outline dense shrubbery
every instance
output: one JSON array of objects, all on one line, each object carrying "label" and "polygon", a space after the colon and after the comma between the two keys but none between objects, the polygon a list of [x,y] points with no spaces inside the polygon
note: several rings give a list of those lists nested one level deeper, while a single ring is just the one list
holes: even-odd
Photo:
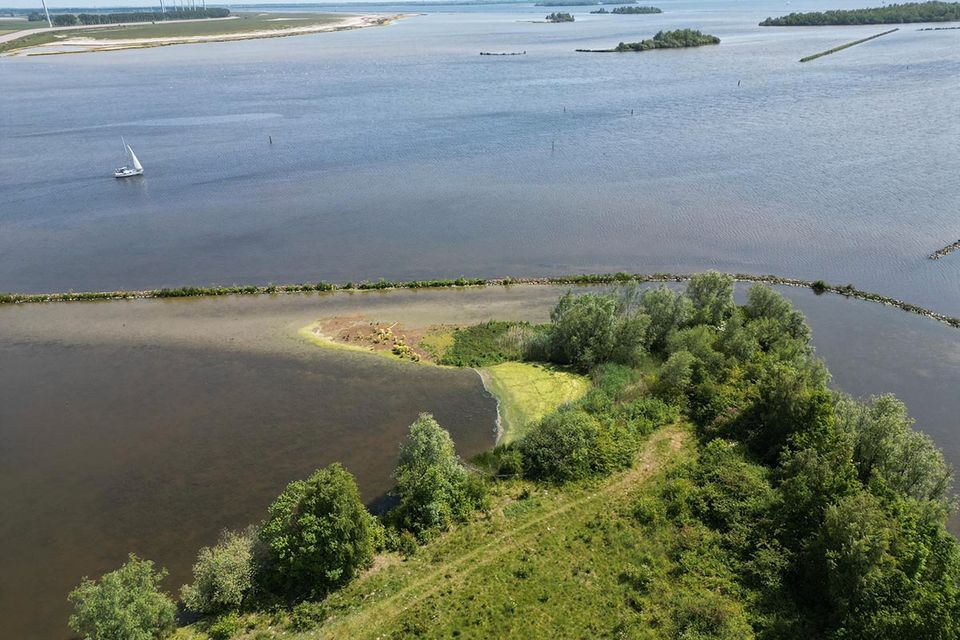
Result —
[{"label": "dense shrubbery", "polygon": [[[160,12],[113,12],[92,14],[88,13],[73,14],[67,13],[56,13],[50,17],[55,26],[89,25],[162,21],[213,18],[222,18],[230,15],[230,10],[226,8],[208,8],[206,9],[195,9]],[[42,21],[46,19],[43,13],[33,12],[28,17],[29,21]]]},{"label": "dense shrubbery", "polygon": [[484,501],[484,489],[462,465],[455,452],[454,444],[448,432],[439,425],[430,414],[422,414],[411,426],[408,438],[401,446],[398,465],[394,474],[399,504],[389,519],[402,529],[409,530],[422,539],[438,531],[442,531],[455,521],[465,521]]},{"label": "dense shrubbery", "polygon": [[97,582],[86,579],[70,593],[69,598],[76,610],[69,620],[70,627],[85,640],[154,640],[167,637],[175,627],[176,604],[160,589],[160,584],[166,575],[165,571],[154,571],[152,562],[140,559],[131,553],[127,562],[118,569],[103,575]]},{"label": "dense shrubbery", "polygon": [[555,23],[566,22],[573,22],[576,20],[572,14],[563,12],[553,12],[545,17],[546,21]]},{"label": "dense shrubbery", "polygon": [[[762,284],[750,287],[744,307],[734,305],[732,278],[711,272],[693,277],[684,294],[662,287],[640,293],[635,289],[560,298],[547,327],[517,338],[506,356],[499,341],[517,325],[488,323],[463,332],[461,359],[519,357],[535,342],[545,355],[590,372],[594,385],[583,398],[546,416],[516,443],[496,448],[477,461],[497,475],[554,483],[588,480],[630,466],[644,438],[654,429],[684,417],[696,425],[699,451],[623,512],[644,527],[664,550],[662,559],[638,557],[623,565],[624,608],[653,623],[651,637],[793,639],[951,638],[960,636],[960,547],[944,526],[950,507],[950,470],[929,438],[914,430],[903,404],[889,395],[861,403],[829,390],[827,369],[813,356],[807,324],[789,302]],[[449,435],[428,415],[420,416],[402,447],[395,477],[399,505],[386,518],[386,533],[362,506],[352,477],[337,464],[291,485],[274,504],[258,536],[267,549],[264,563],[255,560],[255,540],[233,533],[199,555],[193,585],[184,589],[184,600],[195,612],[230,612],[248,604],[253,585],[289,600],[321,597],[347,582],[381,545],[409,556],[423,539],[467,517],[484,503],[483,484],[459,462]],[[79,610],[70,623],[78,630],[105,619],[111,632],[90,638],[160,638],[172,624],[172,604],[159,590],[150,564],[132,562],[97,583],[86,582],[71,595]],[[303,631],[323,624],[336,599],[294,607],[292,625]],[[237,616],[231,612],[216,621],[226,630],[240,628]]]},{"label": "dense shrubbery", "polygon": [[253,594],[257,571],[255,552],[258,543],[255,528],[242,532],[223,531],[217,546],[201,548],[193,568],[194,582],[181,588],[181,597],[184,604],[189,610],[202,614],[213,614],[239,609],[248,604]]},{"label": "dense shrubbery", "polygon": [[267,548],[268,566],[264,580],[271,590],[292,600],[322,597],[331,590],[350,581],[355,574],[369,564],[380,537],[379,525],[360,500],[358,488],[352,476],[338,463],[316,472],[306,480],[292,482],[269,508],[267,521],[261,527],[259,537]]},{"label": "dense shrubbery", "polygon": [[672,31],[659,31],[653,38],[631,43],[620,42],[614,50],[618,52],[637,51],[643,51],[662,48],[678,48],[695,47],[720,43],[720,39],[715,36],[701,33],[699,30],[681,29]]},{"label": "dense shrubbery", "polygon": [[759,26],[808,26],[841,25],[890,24],[930,22],[945,22],[960,21],[960,2],[932,2],[893,4],[882,7],[850,10],[835,10],[820,12],[792,13],[786,16],[765,19]]},{"label": "dense shrubbery", "polygon": [[544,332],[542,328],[523,323],[499,321],[490,321],[464,328],[455,329],[453,335],[453,344],[443,354],[439,361],[441,364],[464,367],[483,367],[510,360],[523,360],[531,346],[531,342]]}]

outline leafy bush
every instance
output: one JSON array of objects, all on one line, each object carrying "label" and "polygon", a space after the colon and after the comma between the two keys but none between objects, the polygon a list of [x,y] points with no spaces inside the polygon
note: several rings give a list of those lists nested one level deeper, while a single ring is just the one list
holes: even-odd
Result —
[{"label": "leafy bush", "polygon": [[229,640],[238,634],[244,629],[244,625],[236,612],[230,612],[220,617],[207,627],[207,633],[211,640]]},{"label": "leafy bush", "polygon": [[411,426],[409,436],[401,446],[399,462],[394,474],[397,495],[401,502],[392,515],[392,519],[401,527],[410,530],[419,536],[425,537],[436,531],[446,529],[452,522],[465,520],[484,500],[482,485],[471,481],[469,472],[464,468],[456,454],[454,444],[448,432],[441,427],[430,414],[422,414]]},{"label": "leafy bush", "polygon": [[328,616],[327,608],[323,602],[303,602],[298,604],[292,609],[290,625],[294,631],[310,631],[322,625]]},{"label": "leafy bush", "polygon": [[163,570],[154,571],[152,562],[130,554],[128,561],[118,569],[103,575],[98,582],[86,578],[67,596],[75,610],[69,619],[70,628],[86,640],[154,640],[168,637],[175,628],[176,604],[159,588],[167,573]]},{"label": "leafy bush", "polygon": [[197,561],[193,567],[194,584],[184,586],[181,590],[181,596],[186,607],[192,611],[203,614],[211,614],[240,609],[252,595],[255,576],[254,549],[256,542],[256,532],[253,527],[244,532],[223,532],[217,545],[213,547],[205,547],[200,550]]},{"label": "leafy bush", "polygon": [[668,336],[674,331],[686,325],[691,319],[693,315],[693,304],[687,296],[661,285],[655,289],[648,290],[643,293],[641,299],[641,307],[650,319],[644,341],[646,348],[652,352],[660,352],[665,348]]},{"label": "leafy bush", "polygon": [[259,538],[265,544],[269,559],[268,585],[280,594],[295,600],[322,597],[331,590],[350,581],[356,573],[370,564],[378,536],[379,523],[369,514],[360,499],[358,488],[351,474],[336,463],[314,473],[306,481],[293,481],[269,508],[267,520],[260,529]]},{"label": "leafy bush", "polygon": [[628,465],[636,448],[635,440],[625,432],[617,432],[605,426],[595,417],[580,409],[567,408],[548,415],[529,432],[519,443],[525,474],[530,478],[555,482],[581,480],[592,476],[605,474]]},{"label": "leafy bush", "polygon": [[528,342],[542,331],[526,323],[495,321],[489,321],[484,323],[464,328],[453,329],[453,345],[447,349],[440,360],[441,364],[464,367],[479,367],[488,366],[511,360],[524,360]]},{"label": "leafy bush", "polygon": [[579,296],[567,292],[551,312],[552,327],[550,331],[551,351],[553,359],[562,364],[569,364],[583,372],[587,372],[599,364],[610,362],[633,364],[644,351],[643,342],[649,319],[637,310],[629,309],[613,295],[587,294]]},{"label": "leafy bush", "polygon": [[710,271],[692,276],[685,293],[691,301],[694,308],[694,323],[717,327],[721,325],[727,318],[731,316],[735,308],[733,293],[734,278],[726,274]]}]

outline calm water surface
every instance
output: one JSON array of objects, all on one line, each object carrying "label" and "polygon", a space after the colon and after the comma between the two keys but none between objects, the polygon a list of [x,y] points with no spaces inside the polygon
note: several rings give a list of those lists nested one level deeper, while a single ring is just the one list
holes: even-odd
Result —
[{"label": "calm water surface", "polygon": [[[729,269],[849,282],[960,315],[960,254],[933,263],[923,256],[960,236],[960,31],[919,32],[913,27],[803,66],[799,57],[880,31],[877,27],[761,29],[757,21],[785,11],[859,6],[862,2],[665,1],[662,16],[592,16],[576,7],[574,25],[532,24],[547,11],[529,6],[440,9],[384,28],[292,38],[82,55],[0,59],[0,290],[41,291],[196,284],[565,273],[573,271]],[[170,569],[172,590],[184,582],[198,547],[215,541],[218,530],[255,521],[286,483],[336,459],[345,462],[371,501],[384,492],[406,426],[424,409],[435,413],[466,456],[490,446],[495,409],[474,373],[398,365],[382,359],[320,350],[301,341],[295,331],[321,315],[357,313],[410,325],[504,318],[543,320],[561,289],[518,287],[505,289],[0,307],[0,619],[11,638],[65,638],[66,594],[82,575],[100,575],[134,550]],[[840,387],[856,395],[895,391],[955,464],[960,463],[960,334],[947,327],[885,307],[786,288],[811,321],[817,347]],[[577,54],[572,49],[610,46],[678,27],[700,28],[723,38],[719,47],[618,56]],[[148,168],[142,180],[113,180],[123,134]],[[528,51],[511,59],[479,57],[480,51]]]},{"label": "calm water surface", "polygon": [[[574,7],[575,24],[533,24],[546,10],[530,5],[441,9],[382,28],[312,36],[95,54],[0,59],[0,290],[33,291],[221,283],[476,275],[529,275],[588,270],[694,270],[708,267],[849,282],[949,312],[960,313],[960,256],[929,262],[924,255],[960,237],[960,31],[917,32],[919,25],[805,65],[798,58],[879,31],[876,27],[760,29],[760,19],[785,12],[862,5],[856,0],[666,2],[661,16],[596,16]],[[678,27],[700,28],[722,38],[721,46],[630,55],[575,54],[574,48],[610,46]],[[133,145],[148,169],[144,179],[117,181],[109,173],[120,160],[120,135]],[[481,50],[528,52],[513,58],[479,57]]]},{"label": "calm water surface", "polygon": [[[132,550],[169,568],[171,590],[189,579],[189,568],[198,548],[215,540],[218,530],[257,521],[286,483],[340,459],[356,476],[366,499],[375,499],[388,489],[398,447],[408,424],[423,410],[432,411],[453,436],[465,457],[491,446],[496,409],[474,373],[397,363],[373,356],[325,350],[302,341],[296,330],[325,315],[356,315],[413,326],[503,318],[543,321],[563,288],[515,287],[508,289],[376,293],[37,305],[0,307],[0,507],[0,544],[4,569],[0,574],[0,617],[11,637],[59,640],[65,637],[66,593],[85,575],[95,576],[120,564]],[[837,386],[859,396],[893,391],[907,402],[920,427],[935,438],[954,464],[960,463],[960,438],[955,417],[960,414],[960,344],[954,329],[894,309],[789,288],[783,289],[809,317],[819,354],[827,360]]]}]

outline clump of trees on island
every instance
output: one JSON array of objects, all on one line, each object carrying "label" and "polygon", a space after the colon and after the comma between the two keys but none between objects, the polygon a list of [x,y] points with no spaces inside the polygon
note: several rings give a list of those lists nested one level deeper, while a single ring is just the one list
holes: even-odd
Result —
[{"label": "clump of trees on island", "polygon": [[652,38],[638,42],[628,43],[621,42],[613,49],[577,49],[578,52],[638,52],[663,48],[678,48],[697,47],[707,45],[720,44],[720,39],[715,36],[702,33],[698,30],[683,29],[670,31],[660,31]]},{"label": "clump of trees on island", "polygon": [[608,11],[604,8],[589,12],[593,14],[658,14],[663,12],[660,8],[651,6],[620,6]]},{"label": "clump of trees on island", "polygon": [[[184,606],[204,617],[199,626],[212,638],[228,638],[246,631],[237,612],[267,609],[286,610],[289,627],[302,631],[322,626],[330,613],[325,602],[384,551],[410,555],[455,523],[466,522],[489,509],[488,488],[515,477],[561,490],[565,483],[600,478],[631,465],[648,435],[662,426],[685,420],[694,425],[697,454],[670,472],[650,493],[610,518],[638,521],[648,536],[662,542],[666,559],[623,564],[623,611],[656,610],[663,637],[871,638],[954,637],[960,634],[960,544],[944,527],[951,508],[951,471],[930,438],[915,430],[903,404],[890,395],[859,402],[829,389],[827,368],[814,356],[807,322],[789,302],[764,284],[749,287],[745,306],[734,304],[732,277],[714,272],[692,276],[686,290],[629,288],[561,297],[546,325],[490,323],[456,333],[460,358],[485,360],[528,359],[565,365],[591,376],[592,387],[583,398],[549,413],[517,441],[478,456],[469,470],[458,458],[449,435],[430,415],[420,415],[403,444],[394,476],[397,507],[380,518],[365,510],[352,475],[336,463],[288,486],[269,508],[264,522],[245,531],[225,534],[217,545],[200,551],[192,583],[181,590]],[[89,640],[167,637],[174,626],[175,602],[158,586],[164,573],[132,555],[126,564],[96,581],[86,580],[69,596],[76,608],[70,627]],[[549,584],[536,587],[549,597]]]},{"label": "clump of trees on island", "polygon": [[[209,18],[221,18],[230,16],[230,10],[226,8],[212,8],[173,10],[165,12],[113,12],[92,14],[88,13],[73,14],[69,13],[58,13],[51,16],[51,20],[55,26],[91,25],[138,22],[154,22],[170,20],[198,19]],[[28,15],[28,21],[46,21],[44,13],[34,12]]]},{"label": "clump of trees on island", "polygon": [[545,21],[553,23],[569,22],[573,22],[576,20],[572,14],[563,12],[554,12],[545,16]]},{"label": "clump of trees on island", "polygon": [[921,3],[890,4],[882,7],[847,10],[833,10],[821,12],[792,13],[788,15],[774,18],[770,17],[759,23],[762,26],[809,26],[887,24],[960,21],[960,3],[953,2],[930,1]]}]

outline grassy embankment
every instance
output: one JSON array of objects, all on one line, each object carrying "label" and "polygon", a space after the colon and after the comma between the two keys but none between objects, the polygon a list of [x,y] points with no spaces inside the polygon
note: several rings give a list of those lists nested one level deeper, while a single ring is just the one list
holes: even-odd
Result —
[{"label": "grassy embankment", "polygon": [[[259,628],[238,638],[282,638],[294,640],[421,637],[425,638],[476,637],[593,637],[617,624],[609,612],[619,610],[634,589],[624,578],[624,567],[654,561],[668,565],[667,553],[680,531],[664,527],[652,532],[630,512],[637,501],[660,492],[666,472],[694,456],[687,427],[676,425],[657,430],[640,453],[634,467],[601,481],[547,488],[528,481],[513,480],[499,484],[489,515],[448,532],[406,559],[393,554],[379,557],[371,571],[326,601],[332,619],[321,630],[298,632],[267,624],[263,614],[247,617],[250,626]],[[198,640],[207,636],[191,627],[178,630],[175,640]]]},{"label": "grassy embankment", "polygon": [[0,35],[33,27],[34,25],[29,22],[25,19],[13,18],[8,19],[0,19]]},{"label": "grassy embankment", "polygon": [[835,53],[854,46],[889,34],[899,30],[898,27],[890,30],[832,48],[828,50],[811,55],[800,59],[800,63],[811,61],[818,58]]},{"label": "grassy embankment", "polygon": [[[84,27],[68,30],[35,34],[0,44],[0,53],[8,52],[76,38],[103,40],[105,45],[114,40],[147,39],[184,39],[221,36],[234,38],[246,34],[260,34],[251,37],[274,37],[289,35],[288,31],[295,28],[320,27],[331,26],[347,17],[345,14],[293,13],[234,13],[231,18],[224,19],[101,27]],[[259,32],[273,32],[263,34]]]}]

